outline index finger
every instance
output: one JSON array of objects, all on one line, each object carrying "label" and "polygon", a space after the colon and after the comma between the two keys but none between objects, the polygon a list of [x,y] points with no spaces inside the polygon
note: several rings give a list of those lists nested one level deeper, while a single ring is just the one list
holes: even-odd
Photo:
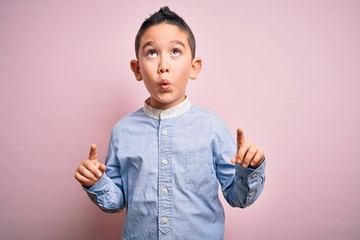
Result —
[{"label": "index finger", "polygon": [[245,141],[245,139],[243,131],[241,128],[238,128],[237,131],[237,144],[238,150]]},{"label": "index finger", "polygon": [[93,160],[97,159],[97,148],[96,144],[92,144],[90,149],[89,156],[89,160]]}]

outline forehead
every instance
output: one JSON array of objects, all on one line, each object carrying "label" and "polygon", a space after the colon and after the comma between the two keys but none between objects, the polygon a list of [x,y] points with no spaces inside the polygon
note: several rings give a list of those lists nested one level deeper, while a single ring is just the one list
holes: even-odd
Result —
[{"label": "forehead", "polygon": [[154,25],[149,28],[146,30],[141,38],[140,42],[140,46],[142,46],[146,43],[150,41],[154,41],[160,43],[167,43],[175,41],[180,41],[187,45],[188,45],[188,40],[187,42],[188,37],[186,32],[179,28],[178,26],[166,23],[159,23],[161,24]]}]

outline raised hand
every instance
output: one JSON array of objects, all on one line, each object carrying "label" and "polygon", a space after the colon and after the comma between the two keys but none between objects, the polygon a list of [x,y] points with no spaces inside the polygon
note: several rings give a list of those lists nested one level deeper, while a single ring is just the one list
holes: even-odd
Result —
[{"label": "raised hand", "polygon": [[90,187],[102,176],[106,169],[105,165],[100,163],[97,159],[97,148],[95,144],[93,144],[90,149],[89,156],[88,158],[81,162],[75,173],[75,177],[79,183],[86,187]]},{"label": "raised hand", "polygon": [[261,165],[264,159],[264,152],[256,145],[245,140],[244,134],[242,129],[238,128],[237,131],[237,153],[231,160],[232,163],[236,164],[241,164],[244,168],[251,167],[256,168]]}]

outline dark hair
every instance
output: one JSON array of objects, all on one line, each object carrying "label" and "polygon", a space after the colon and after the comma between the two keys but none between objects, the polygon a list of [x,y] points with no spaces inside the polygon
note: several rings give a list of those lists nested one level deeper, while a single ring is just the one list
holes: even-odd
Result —
[{"label": "dark hair", "polygon": [[161,8],[158,12],[156,12],[153,14],[143,22],[136,36],[135,41],[135,51],[137,59],[138,57],[138,53],[140,46],[140,42],[141,38],[145,32],[146,30],[155,25],[162,23],[166,23],[177,26],[182,30],[188,35],[188,41],[190,46],[192,57],[193,58],[195,57],[195,53],[196,45],[195,38],[190,28],[184,20],[178,15],[174,12],[169,9],[170,8],[166,6]]}]

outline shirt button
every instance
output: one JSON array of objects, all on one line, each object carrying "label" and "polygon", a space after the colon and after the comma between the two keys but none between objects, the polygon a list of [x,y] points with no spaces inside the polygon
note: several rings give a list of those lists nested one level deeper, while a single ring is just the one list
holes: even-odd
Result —
[{"label": "shirt button", "polygon": [[163,194],[167,194],[168,193],[168,189],[164,188],[163,187],[162,192]]},{"label": "shirt button", "polygon": [[165,136],[169,133],[168,132],[167,130],[163,130],[162,133],[163,136]]},{"label": "shirt button", "polygon": [[249,195],[250,197],[254,195],[254,194],[253,190],[252,192],[249,192]]},{"label": "shirt button", "polygon": [[163,159],[162,162],[163,165],[167,165],[168,164],[168,160],[167,159]]},{"label": "shirt button", "polygon": [[253,175],[250,177],[255,178],[259,175],[257,173],[253,173],[255,174],[251,174]]},{"label": "shirt button", "polygon": [[162,218],[162,222],[161,220],[162,224],[167,224],[169,222],[168,218],[167,219],[166,217]]}]

